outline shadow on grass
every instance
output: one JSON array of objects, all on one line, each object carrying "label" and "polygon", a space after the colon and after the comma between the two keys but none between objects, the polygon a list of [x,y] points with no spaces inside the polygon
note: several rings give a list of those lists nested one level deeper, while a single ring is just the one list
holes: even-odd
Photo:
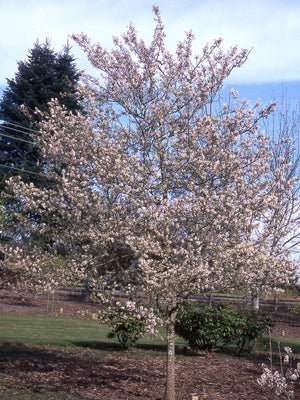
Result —
[{"label": "shadow on grass", "polygon": [[0,343],[0,358],[7,356],[18,358],[18,357],[23,356],[41,355],[45,355],[49,354],[49,350],[38,345],[34,345],[30,344],[27,345],[23,343],[13,342],[2,342],[4,343]]},{"label": "shadow on grass", "polygon": [[[201,351],[193,350],[186,346],[180,346],[176,345],[175,350],[177,356],[187,356],[189,357],[208,356],[215,353],[216,354],[223,355],[227,357],[246,359],[259,360],[264,360],[266,357],[266,352],[262,351],[258,351],[242,354],[241,355],[237,354],[237,351],[234,346],[226,345],[228,346],[219,346],[215,348],[210,352]],[[123,351],[119,342],[111,343],[100,341],[73,341],[72,344],[79,347],[97,350],[101,350],[105,351],[128,354],[128,351]],[[134,350],[136,349],[141,351],[154,353],[163,354],[167,352],[167,344],[136,343],[128,350]]]},{"label": "shadow on grass", "polygon": [[[20,357],[33,356],[46,356],[60,351],[58,349],[56,352],[56,347],[51,347],[50,349],[41,345],[19,343],[15,342],[4,342],[0,344],[0,356]],[[68,346],[58,346],[58,348],[63,349],[69,348],[70,349],[81,348],[107,352],[118,353],[127,353],[121,347],[120,343],[114,342],[111,343],[103,341],[71,341]],[[165,344],[149,344],[139,343],[134,345],[131,349],[138,349],[146,352],[148,351],[161,353],[165,353],[167,348]],[[176,347],[176,354],[184,354],[184,349]]]},{"label": "shadow on grass", "polygon": [[[27,356],[36,355],[45,356],[59,352],[59,350],[55,350],[56,346],[51,348],[38,345],[30,344],[5,342],[0,344],[0,356],[8,355],[12,357]],[[215,348],[212,353],[214,353],[228,357],[237,357],[251,360],[264,361],[269,354],[269,345],[268,338],[263,338],[256,344],[254,352],[247,354],[238,355],[236,349],[232,346],[228,345]],[[71,341],[65,346],[59,346],[59,348],[73,348],[76,354],[76,348],[88,349],[92,350],[101,351],[108,353],[123,354],[131,352],[129,351],[124,351],[118,342],[96,341]],[[167,347],[165,343],[140,343],[138,342],[130,349],[145,352],[163,354],[167,352]],[[206,355],[206,353],[202,351],[194,351],[185,346],[176,345],[176,355],[194,357]],[[283,347],[287,346],[291,347],[294,353],[299,354],[300,352],[300,345],[285,338],[285,341],[280,343],[282,354],[284,353]],[[277,340],[272,338],[272,349],[273,357],[277,360],[278,352],[278,344]]]},{"label": "shadow on grass", "polygon": [[[264,361],[268,357],[269,351],[267,340],[261,340],[257,348],[249,353],[238,354],[237,350],[234,346],[230,345],[219,346],[215,348],[210,352],[193,350],[186,346],[180,346],[176,345],[176,356],[186,356],[190,357],[205,356],[212,354],[224,355],[225,357],[236,358],[260,361]],[[137,350],[152,353],[163,354],[167,352],[167,348],[166,344],[136,343],[128,351],[122,349],[120,344],[116,342],[111,343],[103,341],[73,341],[71,344],[78,347],[100,351],[128,354],[131,350]],[[273,341],[273,354],[276,359],[276,351],[275,344]]]},{"label": "shadow on grass", "polygon": [[[100,341],[74,341],[73,340],[72,345],[84,348],[88,348],[98,350],[103,350],[117,352],[122,352],[125,350],[122,350],[121,345],[118,343],[111,343]],[[138,349],[148,351],[162,352],[166,352],[166,345],[164,344],[150,344],[138,343],[133,346],[132,345],[132,349]]]},{"label": "shadow on grass", "polygon": [[117,343],[110,343],[103,341],[70,341],[71,345],[83,348],[87,348],[95,350],[102,350],[116,352],[122,351],[121,346]]}]

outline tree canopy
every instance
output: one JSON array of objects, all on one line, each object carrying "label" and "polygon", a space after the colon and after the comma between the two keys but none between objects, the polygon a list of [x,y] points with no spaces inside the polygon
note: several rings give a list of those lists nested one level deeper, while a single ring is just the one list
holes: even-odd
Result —
[{"label": "tree canopy", "polygon": [[[73,36],[101,75],[99,79],[84,77],[80,90],[83,110],[72,114],[56,100],[51,102],[49,113],[39,122],[40,136],[36,139],[44,160],[49,178],[57,183],[57,190],[39,187],[19,181],[11,181],[11,187],[22,203],[22,213],[16,214],[19,229],[41,233],[56,245],[64,244],[64,261],[54,268],[55,246],[49,249],[49,259],[37,246],[23,257],[20,250],[11,254],[11,262],[18,260],[18,265],[30,276],[50,282],[49,273],[53,272],[51,282],[87,278],[96,287],[120,287],[129,291],[141,290],[155,298],[167,326],[168,356],[166,399],[175,399],[174,374],[174,325],[177,311],[189,295],[236,287],[241,279],[256,273],[257,266],[263,262],[269,272],[270,280],[274,271],[281,283],[287,282],[294,272],[294,265],[286,256],[275,258],[267,252],[262,253],[255,243],[255,226],[259,226],[277,205],[283,190],[293,191],[293,182],[283,185],[287,164],[282,161],[274,175],[271,170],[273,143],[260,129],[259,122],[273,111],[274,103],[262,108],[259,103],[251,107],[246,100],[239,101],[237,94],[233,89],[227,102],[216,102],[224,81],[234,68],[242,67],[248,56],[248,51],[235,47],[223,52],[221,38],[205,47],[200,55],[194,57],[192,53],[193,34],[189,32],[172,55],[166,48],[164,28],[158,7],[154,7],[156,25],[150,46],[138,39],[135,29],[131,24],[122,38],[114,38],[115,48],[109,52],[99,44],[93,45],[84,34]],[[115,247],[132,251],[132,262],[127,265],[116,265]],[[39,214],[39,221],[28,218],[29,212]]]}]

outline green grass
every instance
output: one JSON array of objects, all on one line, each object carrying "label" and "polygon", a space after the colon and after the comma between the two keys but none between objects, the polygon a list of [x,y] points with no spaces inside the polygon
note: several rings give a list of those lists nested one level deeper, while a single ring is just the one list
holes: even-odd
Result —
[{"label": "green grass", "polygon": [[[116,356],[143,358],[146,352],[154,356],[162,354],[166,349],[166,344],[161,338],[151,335],[146,335],[137,345],[134,349],[128,352],[122,352],[118,341],[106,338],[109,329],[106,325],[98,323],[92,319],[55,315],[31,313],[5,312],[0,312],[0,353],[2,357],[8,356],[21,359],[34,356],[38,359],[48,355],[68,357],[82,359],[98,359],[113,352]],[[26,388],[7,389],[1,386],[6,380],[12,378],[1,370],[0,374],[0,400],[85,400],[87,399],[71,393],[52,391],[39,393]],[[183,343],[179,341],[180,346]]]},{"label": "green grass", "polygon": [[[78,359],[98,359],[105,355],[114,353],[114,355],[122,358],[131,357],[142,358],[147,354],[154,356],[162,355],[166,350],[166,343],[161,337],[150,335],[145,335],[130,352],[121,352],[117,341],[106,337],[109,330],[107,326],[90,319],[60,315],[39,314],[35,313],[0,312],[0,352],[4,358],[7,354],[13,358],[29,358],[33,355],[39,358],[60,356]],[[54,391],[44,392],[34,392],[27,388],[7,389],[0,384],[0,400],[86,400],[86,398],[67,392]],[[300,354],[300,338],[291,338],[281,337],[272,339],[272,345],[275,358],[278,353],[277,341],[281,342],[281,350],[285,346],[290,346],[295,354]],[[268,357],[269,346],[268,337],[258,342],[254,353],[249,357],[264,360]],[[216,350],[222,357],[232,357],[234,353],[230,346]],[[179,357],[182,357],[182,347],[186,346],[186,342],[178,337],[176,343]],[[4,382],[12,377],[0,370],[0,382]],[[164,331],[160,330],[163,338]]]},{"label": "green grass", "polygon": [[[93,348],[120,347],[115,339],[108,339],[106,336],[109,330],[108,326],[101,324],[94,320],[85,318],[72,317],[61,315],[55,315],[32,313],[4,312],[0,312],[0,343],[18,343],[42,345],[74,346],[89,347]],[[166,344],[163,338],[165,334],[164,330],[160,330],[160,337],[156,335],[146,335],[138,342],[137,347],[151,348],[158,350],[165,350]],[[176,344],[178,346],[185,346],[186,342],[178,337]]]},{"label": "green grass", "polygon": [[[72,346],[77,346],[87,348],[107,349],[120,348],[116,339],[108,339],[106,336],[109,330],[108,326],[91,319],[66,316],[62,315],[56,315],[32,313],[4,312],[0,312],[0,343],[17,343],[41,345]],[[149,349],[159,351],[165,351],[167,345],[163,339],[165,335],[164,330],[160,330],[160,336],[146,335],[137,343],[136,347],[145,350]],[[274,351],[277,351],[277,342],[281,342],[281,347],[288,346],[292,348],[294,353],[300,353],[300,338],[291,338],[281,337],[272,339]],[[268,340],[266,337],[263,341],[258,343],[256,347],[256,351],[264,351],[268,350]],[[188,345],[183,339],[177,337],[176,346],[181,347]]]},{"label": "green grass", "polygon": [[283,348],[286,347],[291,347],[292,350],[294,354],[300,354],[300,337],[296,338],[277,337],[273,337],[272,340],[272,347],[274,352],[278,351],[278,341],[280,344],[280,348],[281,348],[283,353],[284,353]]},{"label": "green grass", "polygon": [[[286,298],[295,298],[299,297],[299,293],[295,286],[294,288],[285,289],[284,292],[274,292],[262,294],[260,297],[263,298],[267,297],[268,298],[273,298],[276,296],[283,299]],[[245,291],[237,290],[232,290],[234,291],[226,292],[212,293],[212,296],[225,296],[244,297],[245,295]],[[247,292],[248,300],[251,299],[251,294]],[[206,294],[209,295],[209,293]]]},{"label": "green grass", "polygon": [[[300,338],[272,337],[271,342],[272,349],[272,353],[277,356],[278,354],[278,341],[280,344],[280,348],[283,356],[284,354],[285,356],[284,347],[291,347],[292,350],[294,355],[300,355]],[[257,357],[262,356],[268,356],[270,350],[270,346],[269,337],[263,337],[256,342],[254,348],[255,352],[254,357],[257,356]]]},{"label": "green grass", "polygon": [[45,344],[62,345],[62,346],[74,344],[78,342],[93,341],[101,341],[110,342],[105,336],[109,330],[105,325],[99,324],[94,320],[70,317],[59,315],[52,315],[33,313],[0,312],[0,342],[21,343],[30,343],[42,345]]}]

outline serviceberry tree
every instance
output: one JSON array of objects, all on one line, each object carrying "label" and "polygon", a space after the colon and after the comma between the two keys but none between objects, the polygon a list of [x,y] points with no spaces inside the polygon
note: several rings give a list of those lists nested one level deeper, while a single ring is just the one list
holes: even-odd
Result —
[{"label": "serviceberry tree", "polygon": [[[270,172],[272,179],[276,184],[276,200],[269,208],[268,212],[262,215],[261,219],[253,223],[253,229],[248,235],[249,244],[248,251],[257,252],[257,263],[252,263],[252,257],[249,257],[249,265],[245,268],[249,271],[252,264],[253,273],[246,276],[236,268],[237,279],[240,283],[240,288],[251,293],[253,308],[259,308],[259,295],[275,289],[283,290],[292,283],[296,283],[294,271],[299,269],[300,233],[299,227],[300,217],[299,185],[300,169],[300,149],[299,145],[300,119],[299,102],[289,101],[284,95],[276,105],[276,110],[263,124],[264,129],[272,140],[272,158],[270,162]],[[286,262],[290,263],[291,258],[295,259],[294,268],[287,268]],[[240,265],[242,271],[246,265]]]},{"label": "serviceberry tree", "polygon": [[[178,45],[175,56],[165,48],[165,33],[158,6],[154,9],[156,23],[152,42],[148,45],[137,37],[136,29],[131,24],[122,38],[114,38],[115,47],[109,53],[98,44],[93,45],[84,34],[74,35],[74,39],[86,53],[90,61],[100,72],[100,78],[83,77],[81,88],[82,112],[70,113],[55,100],[50,104],[50,114],[41,120],[38,144],[44,158],[48,176],[57,183],[57,190],[45,189],[19,181],[11,181],[11,187],[22,202],[23,212],[15,216],[27,232],[37,230],[57,244],[64,243],[66,264],[60,263],[58,269],[48,265],[44,254],[37,247],[23,258],[20,250],[11,254],[11,263],[18,261],[18,266],[41,281],[53,270],[52,282],[64,282],[88,278],[97,287],[120,287],[132,292],[140,290],[154,298],[167,328],[167,378],[165,399],[175,400],[175,364],[174,325],[177,312],[189,295],[235,287],[237,283],[236,269],[245,278],[261,260],[260,251],[253,251],[249,233],[274,207],[282,190],[270,168],[273,155],[272,143],[259,129],[259,122],[272,112],[273,103],[261,109],[259,103],[252,107],[245,101],[239,101],[233,89],[228,103],[219,103],[219,94],[224,81],[234,68],[241,67],[248,57],[248,51],[232,48],[225,53],[221,48],[222,40],[218,39],[210,46],[206,44],[200,56],[192,56],[193,35],[190,31]],[[125,266],[114,256],[116,246],[132,253],[132,261]],[[27,209],[39,215],[39,221],[28,218]],[[274,258],[265,257],[264,261],[271,270]],[[294,265],[285,258],[285,269],[293,269]],[[287,166],[283,163],[279,168],[284,170]]]}]

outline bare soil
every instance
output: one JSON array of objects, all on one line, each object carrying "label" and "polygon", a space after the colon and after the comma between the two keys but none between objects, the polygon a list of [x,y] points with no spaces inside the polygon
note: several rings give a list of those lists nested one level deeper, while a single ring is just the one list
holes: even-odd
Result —
[{"label": "bare soil", "polygon": [[[163,398],[165,379],[165,352],[137,348],[122,353],[116,348],[103,350],[99,349],[89,349],[59,348],[54,346],[12,345],[10,350],[8,344],[0,347],[0,388],[29,389],[36,392],[58,391],[80,395],[85,399],[110,400],[157,400]],[[191,393],[197,393],[200,400],[274,400],[275,396],[270,390],[260,388],[256,381],[262,372],[261,363],[269,361],[264,357],[239,358],[231,355],[216,353],[209,355],[184,355],[179,349],[176,364],[176,382],[177,400],[191,400]],[[59,313],[70,315],[78,315],[85,310],[93,311],[98,309],[98,304],[86,303],[73,299],[52,299],[33,297],[26,298],[0,291],[0,310],[9,311],[25,311]],[[273,334],[277,336],[300,337],[299,318],[291,316],[287,313],[282,311],[277,315],[278,319]],[[295,400],[300,400],[300,385],[295,387]]]}]

